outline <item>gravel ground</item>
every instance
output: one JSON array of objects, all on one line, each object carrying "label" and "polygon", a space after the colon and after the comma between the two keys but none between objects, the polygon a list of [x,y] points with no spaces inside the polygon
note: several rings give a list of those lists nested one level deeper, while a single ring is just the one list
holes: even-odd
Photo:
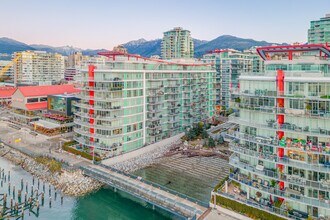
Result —
[{"label": "gravel ground", "polygon": [[161,157],[172,148],[180,146],[182,143],[181,139],[163,146],[156,149],[147,154],[143,154],[141,155],[126,161],[122,162],[112,165],[114,168],[122,171],[130,173],[135,171],[139,169],[150,165],[154,163],[156,159],[160,158]]}]

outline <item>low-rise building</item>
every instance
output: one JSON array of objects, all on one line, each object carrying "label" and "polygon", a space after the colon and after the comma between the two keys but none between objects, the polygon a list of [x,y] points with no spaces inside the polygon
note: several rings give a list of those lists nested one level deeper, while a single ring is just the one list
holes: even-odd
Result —
[{"label": "low-rise building", "polygon": [[8,106],[10,105],[12,100],[12,96],[16,90],[16,88],[12,87],[0,87],[0,106]]},{"label": "low-rise building", "polygon": [[66,94],[71,94],[79,92],[73,85],[51,85],[49,86],[19,86],[12,96],[12,101],[11,106],[13,109],[13,115],[12,119],[16,121],[27,123],[27,124],[33,120],[38,120],[40,113],[47,111],[47,95]]}]

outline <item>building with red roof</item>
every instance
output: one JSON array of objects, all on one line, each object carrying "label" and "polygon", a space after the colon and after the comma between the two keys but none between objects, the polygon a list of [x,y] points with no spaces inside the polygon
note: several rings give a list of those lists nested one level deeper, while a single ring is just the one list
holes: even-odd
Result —
[{"label": "building with red roof", "polygon": [[12,96],[16,90],[16,88],[10,87],[0,87],[0,106],[7,105],[11,103],[12,97]]},{"label": "building with red roof", "polygon": [[[77,93],[80,91],[73,86],[75,85],[49,85],[45,86],[23,86],[17,87],[16,91],[13,93],[11,106],[18,117],[22,115],[27,119],[31,116],[32,118],[35,117],[35,113],[37,113],[47,109],[47,96],[49,95],[72,94]],[[28,122],[32,120],[25,121]]]}]

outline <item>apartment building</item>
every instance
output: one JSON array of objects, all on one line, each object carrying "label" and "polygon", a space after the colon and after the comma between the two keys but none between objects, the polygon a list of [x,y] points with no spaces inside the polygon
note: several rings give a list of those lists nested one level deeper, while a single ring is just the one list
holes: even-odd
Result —
[{"label": "apartment building", "polygon": [[85,65],[78,80],[82,86],[79,96],[81,102],[76,105],[78,109],[75,113],[76,133],[75,140],[79,142],[80,147],[88,151],[95,150],[102,158],[134,150],[145,145],[150,144],[183,132],[195,123],[206,120],[213,115],[214,109],[215,91],[213,85],[215,73],[209,64],[199,63],[182,63],[170,62],[137,56],[116,51],[98,53],[107,58],[102,62],[91,62]]},{"label": "apartment building", "polygon": [[310,28],[308,31],[308,43],[311,44],[320,44],[330,43],[330,14],[326,14],[326,16],[325,17],[320,19],[320,20],[311,21],[310,24]]},{"label": "apartment building", "polygon": [[232,49],[223,49],[221,50],[217,49],[215,50],[209,51],[203,56],[203,60],[207,63],[213,63],[214,67],[217,71],[215,88],[217,92],[216,99],[216,105],[222,108],[228,108],[233,106],[231,102],[234,102],[238,95],[230,93],[234,90],[238,90],[239,86],[238,78],[242,72],[254,72],[259,70],[263,70],[263,62],[261,58],[255,53],[250,50],[248,51],[242,52]]},{"label": "apartment building", "polygon": [[65,70],[64,61],[64,57],[59,54],[54,54],[48,53],[44,51],[25,51],[23,52],[16,52],[14,55],[15,59],[18,55],[19,57],[18,61],[14,65],[14,77],[17,77],[17,84],[38,85],[49,85],[54,84],[58,82],[62,79],[64,79],[64,68]]},{"label": "apartment building", "polygon": [[293,219],[305,219],[309,217],[317,218],[330,217],[330,59],[330,48],[322,44],[314,45],[298,45],[263,47],[257,49],[261,58],[265,60],[265,72],[251,73],[244,73],[239,77],[240,87],[238,94],[240,98],[240,112],[230,117],[230,121],[239,123],[239,130],[228,135],[232,140],[230,144],[230,150],[234,153],[230,158],[230,164],[236,168],[230,175],[226,195],[230,190],[233,182],[240,183],[240,190],[231,194],[231,198],[239,199],[249,205]]},{"label": "apartment building", "polygon": [[184,30],[184,29],[180,27],[176,27],[169,31],[165,32],[162,40],[161,49],[161,55],[162,59],[167,60],[174,59],[189,58],[193,58],[194,56],[194,44],[189,30]]}]

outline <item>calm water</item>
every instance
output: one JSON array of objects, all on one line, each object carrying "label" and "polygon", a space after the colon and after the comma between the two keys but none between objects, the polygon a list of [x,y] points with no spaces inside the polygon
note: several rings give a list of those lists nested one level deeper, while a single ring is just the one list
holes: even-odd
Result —
[{"label": "calm water", "polygon": [[[55,201],[55,192],[53,187],[51,185],[51,195],[49,193],[49,185],[45,182],[45,198],[43,206],[41,206],[38,216],[27,211],[25,213],[24,219],[31,220],[29,219],[62,220],[141,220],[156,220],[179,219],[171,214],[162,210],[152,210],[151,205],[132,197],[126,193],[113,191],[109,188],[105,188],[86,196],[78,198],[67,197],[63,197],[63,203],[61,203],[61,197],[60,193],[57,193]],[[15,184],[17,190],[21,188],[21,178],[24,178],[24,189],[22,195],[24,195],[26,181],[28,181],[28,192],[29,196],[32,184],[32,176],[21,168],[12,164],[3,158],[0,158],[0,167],[5,169],[5,174],[7,174],[10,169],[11,175],[10,183],[12,188]],[[0,193],[8,193],[8,178],[7,181],[0,189]],[[8,199],[13,198],[17,202],[17,192],[14,198],[13,192],[7,197]],[[43,182],[40,181],[39,190],[43,190]],[[50,208],[49,200],[50,195],[53,201]],[[37,189],[37,182],[35,179],[35,186]]]}]

